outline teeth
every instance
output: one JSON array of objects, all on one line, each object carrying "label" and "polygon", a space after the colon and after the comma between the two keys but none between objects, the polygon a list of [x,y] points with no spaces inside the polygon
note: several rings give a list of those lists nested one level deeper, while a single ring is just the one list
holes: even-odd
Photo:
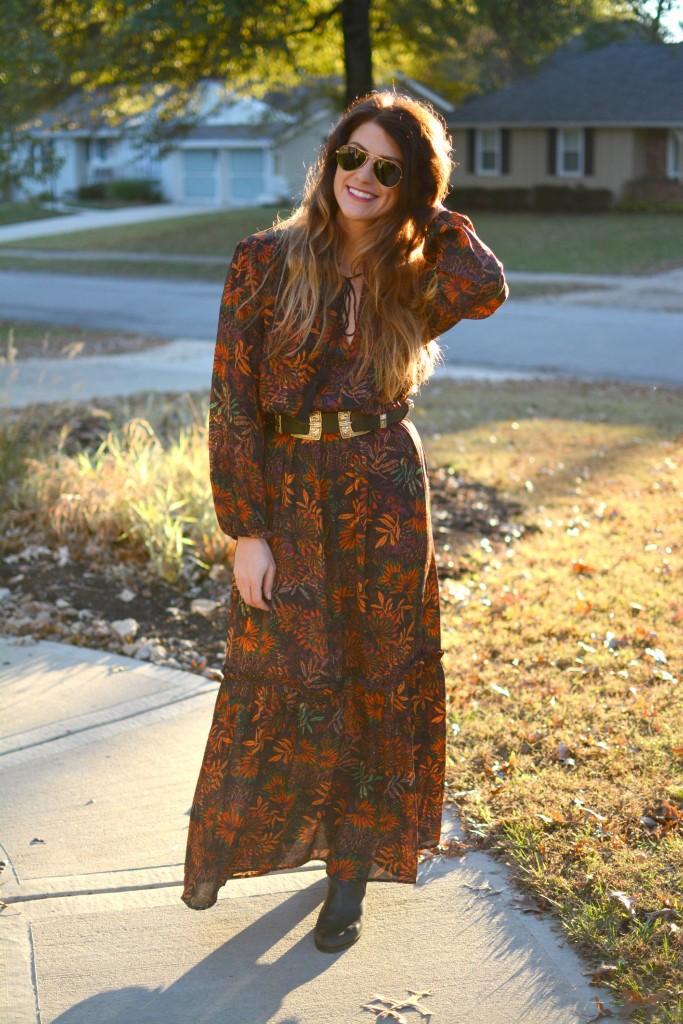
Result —
[{"label": "teeth", "polygon": [[356,189],[352,187],[348,187],[349,192],[353,195],[356,195],[362,198],[375,198],[374,194],[366,192]]}]

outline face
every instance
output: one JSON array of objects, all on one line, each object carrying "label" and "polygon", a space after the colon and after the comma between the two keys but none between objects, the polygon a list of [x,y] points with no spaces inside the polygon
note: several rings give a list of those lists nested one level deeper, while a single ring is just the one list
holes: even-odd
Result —
[{"label": "face", "polygon": [[373,122],[365,122],[355,129],[347,140],[348,144],[356,144],[372,155],[360,168],[346,172],[337,166],[334,181],[334,193],[339,209],[338,218],[342,225],[355,234],[362,229],[364,223],[368,223],[391,212],[398,202],[401,185],[390,188],[384,187],[376,178],[373,171],[372,157],[381,157],[391,159],[402,165],[402,155],[398,146],[380,126]]}]

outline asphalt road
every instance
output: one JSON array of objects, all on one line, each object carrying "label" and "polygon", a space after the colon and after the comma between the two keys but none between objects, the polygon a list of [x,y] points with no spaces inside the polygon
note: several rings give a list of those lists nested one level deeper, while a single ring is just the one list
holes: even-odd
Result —
[{"label": "asphalt road", "polygon": [[[611,379],[652,384],[683,385],[683,314],[626,309],[582,307],[559,301],[511,300],[487,321],[464,321],[441,339],[448,364],[526,371],[542,370],[575,377]],[[211,339],[215,336],[221,285],[210,283],[12,271],[0,273],[0,313],[4,318],[150,333],[172,338]]]}]

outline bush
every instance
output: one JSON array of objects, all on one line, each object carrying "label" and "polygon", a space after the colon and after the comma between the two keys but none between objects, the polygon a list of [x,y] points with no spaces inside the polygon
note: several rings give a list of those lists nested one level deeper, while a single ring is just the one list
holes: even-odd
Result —
[{"label": "bush", "polygon": [[160,202],[162,198],[158,181],[151,179],[136,179],[130,178],[111,181],[106,183],[104,195],[107,199],[114,200],[156,202]]},{"label": "bush", "polygon": [[554,212],[589,213],[604,212],[611,208],[614,198],[612,192],[607,189],[590,189],[580,185],[575,187],[569,186],[537,186],[532,189],[532,200],[533,208],[541,212]]},{"label": "bush", "polygon": [[612,206],[614,196],[609,189],[589,189],[583,186],[537,186],[533,188],[495,188],[475,187],[457,188],[447,197],[446,204],[450,209],[507,212],[517,212],[522,211],[588,213],[604,212]]},{"label": "bush", "polygon": [[498,188],[492,189],[481,187],[456,188],[448,197],[445,203],[452,209],[464,209],[512,212],[529,209],[531,205],[531,190],[524,188]]},{"label": "bush", "polygon": [[623,194],[616,207],[621,212],[658,213],[683,213],[683,183],[667,178],[645,178],[628,181],[624,188]]},{"label": "bush", "polygon": [[105,197],[105,182],[98,182],[96,183],[88,184],[79,186],[76,193],[78,199],[87,200],[103,200]]}]

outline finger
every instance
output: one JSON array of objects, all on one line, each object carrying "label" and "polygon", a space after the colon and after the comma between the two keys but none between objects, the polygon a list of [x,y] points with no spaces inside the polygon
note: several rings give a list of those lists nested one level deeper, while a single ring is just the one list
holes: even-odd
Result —
[{"label": "finger", "polygon": [[268,601],[272,598],[272,591],[276,573],[276,568],[274,562],[267,570],[264,577],[263,586],[263,594]]},{"label": "finger", "polygon": [[265,602],[261,593],[260,592],[260,588],[252,587],[249,591],[248,603],[252,606],[264,610],[269,610],[269,606]]}]

